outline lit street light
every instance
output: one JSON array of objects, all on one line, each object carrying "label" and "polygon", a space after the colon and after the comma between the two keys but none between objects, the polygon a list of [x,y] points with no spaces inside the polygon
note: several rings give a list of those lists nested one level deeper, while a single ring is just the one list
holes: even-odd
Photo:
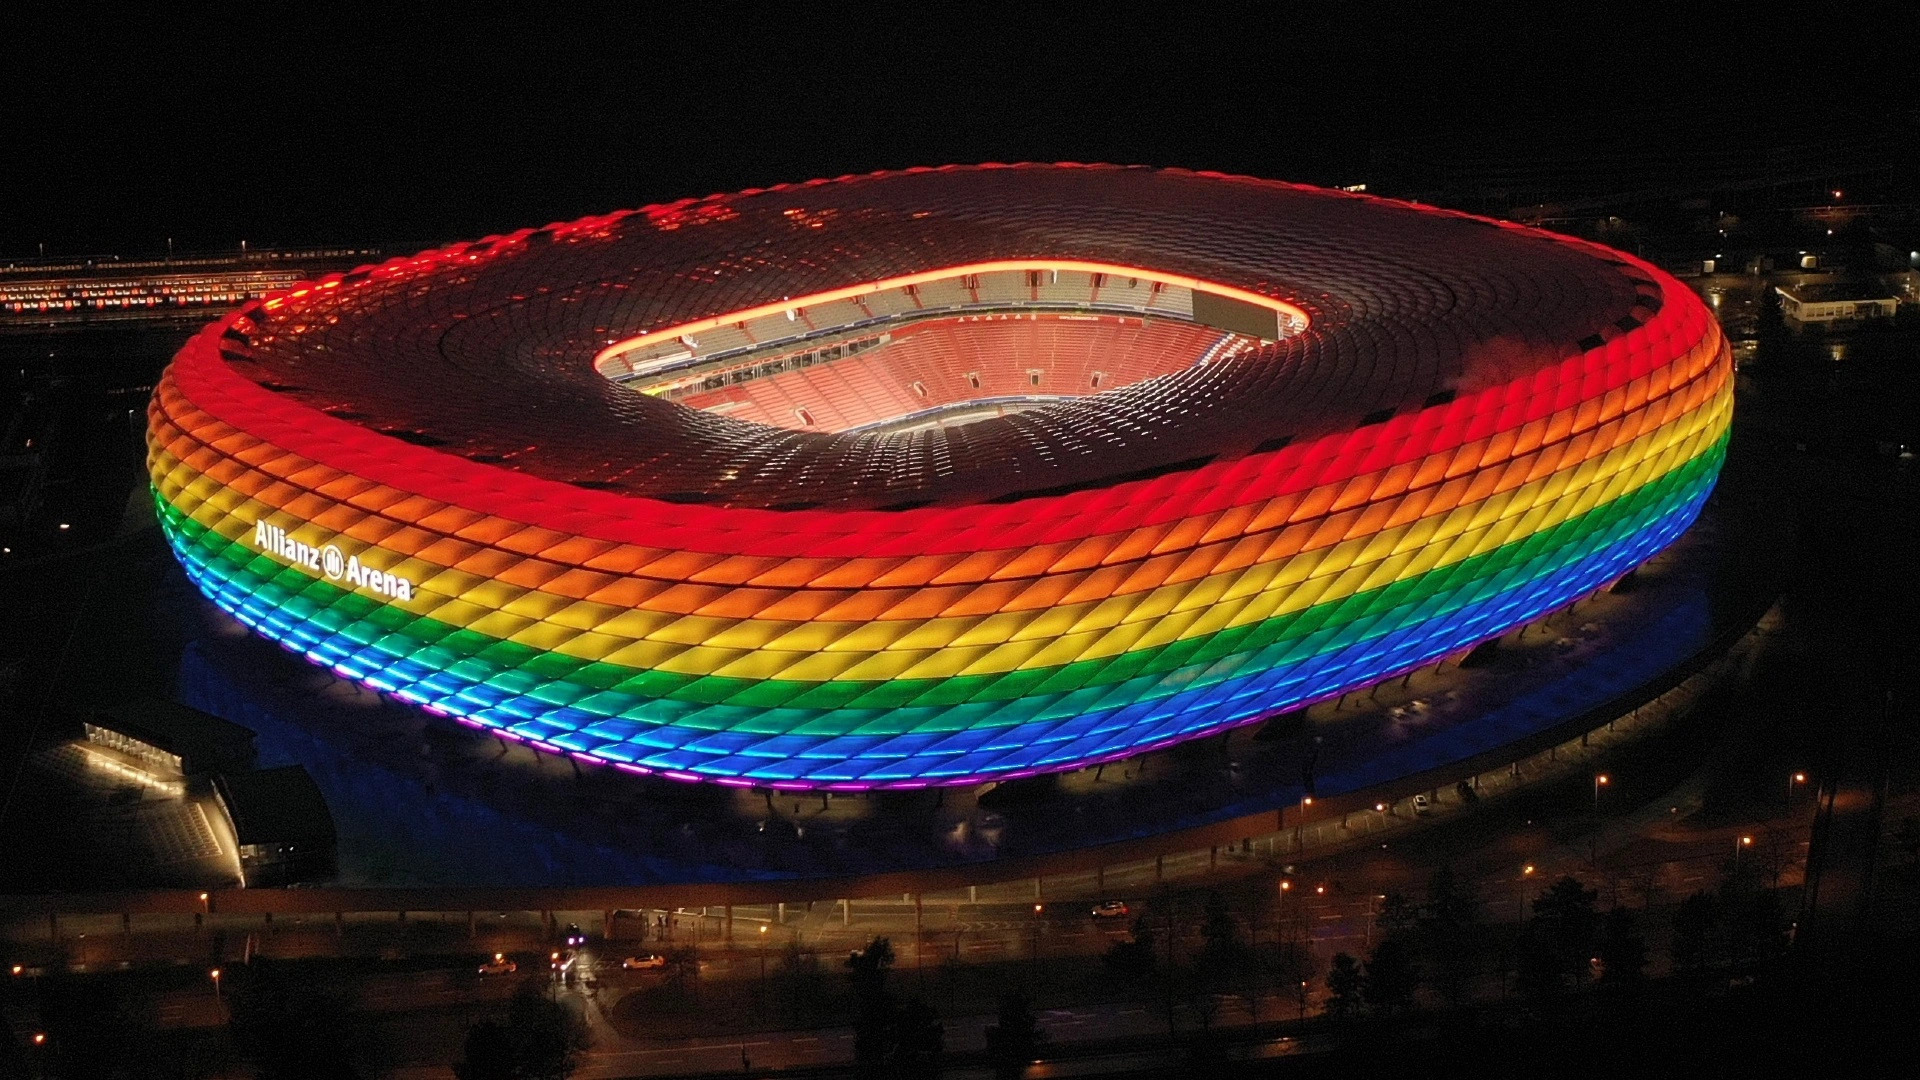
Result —
[{"label": "lit street light", "polygon": [[1787,812],[1791,813],[1794,795],[1797,787],[1807,781],[1807,774],[1802,771],[1795,771],[1790,776],[1787,788]]},{"label": "lit street light", "polygon": [[217,1002],[222,1000],[221,983],[222,970],[218,968],[214,968],[209,970],[209,976],[214,988]]},{"label": "lit street light", "polygon": [[1609,776],[1603,773],[1595,775],[1593,783],[1593,803],[1595,811],[1598,812],[1601,789],[1610,782]]},{"label": "lit street light", "polygon": [[1368,917],[1365,938],[1365,946],[1371,949],[1371,939],[1377,914],[1376,907],[1376,901],[1384,901],[1387,897],[1383,894],[1371,894],[1368,898]]}]

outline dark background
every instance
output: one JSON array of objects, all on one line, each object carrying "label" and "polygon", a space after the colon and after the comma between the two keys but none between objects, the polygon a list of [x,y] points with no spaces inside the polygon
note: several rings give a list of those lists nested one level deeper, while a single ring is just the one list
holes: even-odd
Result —
[{"label": "dark background", "polygon": [[472,5],[438,15],[352,13],[332,5],[269,5],[132,18],[12,10],[0,30],[0,256],[161,253],[172,236],[182,251],[341,242],[434,243],[714,191],[908,165],[991,160],[1073,160],[1180,165],[1324,183],[1360,183],[1393,146],[1471,143],[1524,153],[1532,146],[1747,146],[1892,123],[1918,134],[1913,4],[1854,9],[1812,6],[1775,16],[1752,4],[1689,11],[1670,5],[1585,9],[1578,15],[1411,12],[1388,5],[1316,5],[1247,16],[1181,4],[1065,12],[892,4],[856,8],[707,5],[678,16],[635,7],[623,15]]}]

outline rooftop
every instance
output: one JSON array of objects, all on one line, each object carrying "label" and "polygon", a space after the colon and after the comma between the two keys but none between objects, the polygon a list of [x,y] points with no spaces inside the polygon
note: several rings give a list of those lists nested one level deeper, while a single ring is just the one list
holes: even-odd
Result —
[{"label": "rooftop", "polygon": [[302,765],[293,765],[222,775],[214,782],[234,825],[237,841],[241,846],[306,842],[332,843],[336,832],[331,814],[317,785]]},{"label": "rooftop", "polygon": [[1782,286],[1780,290],[1784,296],[1798,303],[1814,303],[1844,301],[1896,300],[1894,292],[1875,280],[1858,282],[1831,282],[1809,283]]},{"label": "rooftop", "polygon": [[250,748],[255,735],[252,730],[208,713],[168,700],[155,698],[126,703],[103,710],[92,719],[95,724],[172,752],[185,754],[243,752]]}]

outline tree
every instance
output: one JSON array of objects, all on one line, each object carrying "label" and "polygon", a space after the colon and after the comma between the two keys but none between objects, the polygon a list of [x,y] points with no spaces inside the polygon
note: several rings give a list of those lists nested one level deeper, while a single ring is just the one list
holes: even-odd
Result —
[{"label": "tree", "polygon": [[1220,893],[1211,891],[1206,896],[1205,914],[1201,929],[1204,946],[1194,961],[1202,993],[1222,992],[1252,973],[1253,968],[1251,951],[1239,935],[1239,928]]},{"label": "tree", "polygon": [[1116,975],[1134,981],[1145,981],[1153,975],[1156,967],[1156,936],[1143,914],[1134,921],[1130,940],[1118,941],[1112,944],[1102,956],[1103,964]]},{"label": "tree", "polygon": [[1364,977],[1359,964],[1353,956],[1341,951],[1332,958],[1326,981],[1328,996],[1326,1010],[1328,1016],[1336,1020],[1349,1020],[1358,1016],[1363,1005]]},{"label": "tree", "polygon": [[1635,931],[1633,915],[1628,909],[1616,906],[1607,913],[1596,952],[1601,964],[1599,983],[1603,991],[1620,998],[1630,997],[1640,990],[1645,981],[1645,968],[1647,964],[1647,950],[1644,942]]},{"label": "tree", "polygon": [[1019,993],[1004,994],[999,999],[996,1023],[987,1027],[985,1033],[989,1057],[999,1080],[1012,1080],[1021,1074],[1047,1040],[1047,1034],[1041,1030],[1026,998]]},{"label": "tree", "polygon": [[254,1062],[260,1080],[343,1080],[357,1075],[351,1065],[348,1050],[354,1043],[356,1019],[344,998],[304,981],[281,963],[263,960],[244,970],[243,976],[232,980],[229,1027],[237,1050]]},{"label": "tree", "polygon": [[1705,970],[1716,960],[1714,935],[1720,923],[1719,906],[1713,894],[1702,891],[1691,895],[1678,906],[1673,915],[1670,954],[1675,971],[1684,974],[1696,974]]},{"label": "tree", "polygon": [[1266,983],[1290,996],[1304,996],[1304,986],[1316,975],[1316,966],[1310,949],[1297,939],[1272,944],[1262,953],[1260,960]]},{"label": "tree", "polygon": [[501,1022],[488,1020],[474,1025],[469,1031],[464,1042],[462,1060],[453,1066],[457,1080],[515,1080],[518,1075],[518,1064],[511,1035]]},{"label": "tree", "polygon": [[1411,944],[1406,935],[1395,935],[1382,940],[1375,949],[1366,966],[1362,987],[1363,996],[1367,1004],[1379,1015],[1389,1017],[1408,1011],[1413,1007],[1420,979]]},{"label": "tree", "polygon": [[1457,1005],[1464,1000],[1471,979],[1476,972],[1482,941],[1479,897],[1447,867],[1442,865],[1430,877],[1427,902],[1420,910],[1417,924],[1423,949],[1435,978],[1437,988],[1449,1003]]},{"label": "tree", "polygon": [[1597,890],[1585,889],[1577,879],[1568,876],[1560,879],[1533,901],[1534,918],[1523,941],[1526,947],[1521,958],[1521,974],[1528,987],[1538,995],[1549,995],[1569,982],[1578,982],[1583,972],[1588,971],[1598,931]]},{"label": "tree", "polygon": [[783,949],[773,974],[773,983],[790,1021],[795,1023],[817,1007],[825,994],[826,976],[817,954],[805,949],[796,941],[789,941]]},{"label": "tree", "polygon": [[699,976],[700,966],[697,952],[692,946],[681,946],[667,949],[662,955],[665,962],[663,973],[665,985],[681,996],[689,995],[694,992]]},{"label": "tree", "polygon": [[866,948],[850,952],[845,965],[854,990],[856,1013],[854,1024],[856,1069],[862,1076],[906,1075],[919,1076],[932,1074],[944,1045],[944,1026],[935,1010],[919,999],[898,1002],[888,990],[885,977],[896,959],[889,940],[884,937],[872,939]]},{"label": "tree", "polygon": [[936,1011],[924,1001],[914,998],[906,1001],[895,1010],[892,1046],[889,1060],[895,1075],[909,1077],[924,1077],[937,1073],[937,1061],[944,1048],[944,1025]]},{"label": "tree", "polygon": [[1421,918],[1421,908],[1402,893],[1388,893],[1381,901],[1375,923],[1383,935],[1390,936],[1414,928]]},{"label": "tree", "polygon": [[517,990],[510,1002],[505,1026],[513,1049],[517,1077],[527,1080],[564,1080],[577,1066],[577,1053],[590,1045],[588,1031],[581,1017],[547,995],[536,981],[529,981]]},{"label": "tree", "polygon": [[1905,856],[1909,865],[1920,861],[1920,819],[1910,815],[1902,819],[1893,834],[1895,845]]},{"label": "tree", "polygon": [[[77,976],[69,972],[64,961],[49,965],[39,981],[40,1010],[35,1030],[48,1036],[46,1046],[35,1048],[47,1075],[63,1077],[112,1077],[117,1069],[143,1057],[151,1031],[123,997],[119,980],[91,975]],[[4,1071],[4,1062],[0,1062],[0,1076],[34,1075]],[[7,1036],[6,1028],[0,1026],[0,1039]]]},{"label": "tree", "polygon": [[1735,964],[1752,964],[1771,960],[1783,954],[1787,945],[1787,923],[1776,893],[1745,877],[1735,876],[1728,879],[1722,886],[1719,903],[1725,935],[1727,959]]},{"label": "tree", "polygon": [[895,954],[887,937],[876,937],[863,949],[850,952],[845,964],[857,1001],[873,1001],[885,996],[887,972],[895,962]]}]

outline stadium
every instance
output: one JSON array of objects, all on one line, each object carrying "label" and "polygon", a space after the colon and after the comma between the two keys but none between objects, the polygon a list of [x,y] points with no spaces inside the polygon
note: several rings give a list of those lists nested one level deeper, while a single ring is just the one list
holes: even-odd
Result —
[{"label": "stadium", "polygon": [[268,640],[381,693],[548,751],[640,773],[764,788],[850,790],[975,784],[1110,762],[1296,711],[1462,652],[1607,585],[1664,549],[1693,523],[1719,472],[1732,414],[1732,361],[1714,320],[1695,296],[1661,271],[1614,251],[1518,226],[1342,192],[1171,169],[1030,165],[909,170],[715,196],[488,238],[305,283],[250,304],[197,335],[173,360],[149,406],[149,464],[161,527],[192,581],[215,604]]}]

